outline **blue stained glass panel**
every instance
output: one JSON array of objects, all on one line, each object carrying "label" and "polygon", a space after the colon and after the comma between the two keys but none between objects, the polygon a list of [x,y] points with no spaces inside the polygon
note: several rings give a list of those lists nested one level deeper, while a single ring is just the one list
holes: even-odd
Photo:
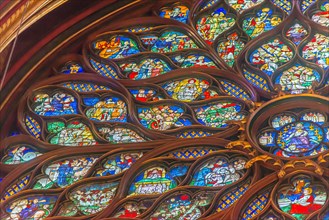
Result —
[{"label": "blue stained glass panel", "polygon": [[172,8],[164,8],[160,10],[159,16],[165,18],[167,18],[179,21],[183,23],[187,23],[187,21],[189,13],[189,8],[183,5],[177,5]]},{"label": "blue stained glass panel", "polygon": [[94,70],[99,74],[103,76],[108,78],[112,78],[116,79],[119,78],[117,73],[115,69],[110,65],[103,63],[97,61],[91,58],[90,57],[90,62]]}]

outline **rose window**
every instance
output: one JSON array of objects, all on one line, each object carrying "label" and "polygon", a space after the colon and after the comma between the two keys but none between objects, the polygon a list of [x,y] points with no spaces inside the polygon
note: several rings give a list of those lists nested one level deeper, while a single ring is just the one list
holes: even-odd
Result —
[{"label": "rose window", "polygon": [[35,67],[35,80],[13,93],[4,104],[8,120],[3,126],[1,145],[1,219],[122,219],[126,218],[149,219],[328,219],[329,155],[328,91],[329,87],[329,2],[322,0],[249,0],[147,1],[134,13],[134,8],[119,9],[127,14],[121,18],[108,18],[105,23],[85,24],[88,34],[70,40],[71,46],[52,53]]}]

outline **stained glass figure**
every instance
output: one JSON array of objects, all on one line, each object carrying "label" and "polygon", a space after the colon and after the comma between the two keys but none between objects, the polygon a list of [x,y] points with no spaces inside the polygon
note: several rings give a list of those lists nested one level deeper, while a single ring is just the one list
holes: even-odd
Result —
[{"label": "stained glass figure", "polygon": [[40,93],[33,97],[33,109],[36,114],[43,116],[55,116],[73,114],[77,114],[78,110],[77,109],[77,100],[71,95],[64,92],[58,92],[53,95],[50,95],[46,93]]},{"label": "stained glass figure", "polygon": [[205,55],[201,55],[197,53],[191,53],[193,54],[182,55],[184,54],[177,55],[172,57],[172,60],[182,68],[201,67],[207,67],[216,68],[216,65],[212,59]]},{"label": "stained glass figure", "polygon": [[278,191],[277,195],[277,199],[278,205],[282,211],[289,214],[295,218],[303,220],[308,216],[318,210],[322,208],[325,203],[327,199],[327,190],[321,185],[314,185],[310,179],[305,176],[299,176],[292,180],[292,186],[287,186],[283,187]]},{"label": "stained glass figure", "polygon": [[234,161],[230,161],[225,158],[220,158],[204,163],[196,172],[193,176],[193,178],[189,185],[198,186],[219,187],[231,184],[239,180],[243,175],[244,171],[244,167],[246,160],[242,158]]},{"label": "stained glass figure", "polygon": [[151,48],[151,52],[165,53],[178,51],[186,49],[197,48],[199,48],[198,47],[192,39],[188,36],[180,32],[176,31],[167,31],[161,34],[161,35],[154,44]]},{"label": "stained glass figure", "polygon": [[207,89],[199,98],[201,100],[205,100],[218,97],[220,96],[218,92],[215,90],[211,89]]},{"label": "stained glass figure", "polygon": [[67,159],[52,163],[45,168],[44,173],[47,177],[43,178],[36,182],[33,188],[36,189],[46,189],[51,187],[55,184],[60,187],[63,188],[67,186],[71,185],[84,177],[93,164],[97,161],[98,157],[80,157],[76,159]]},{"label": "stained glass figure", "polygon": [[162,8],[160,11],[159,16],[162,17],[172,19],[179,21],[183,23],[187,23],[187,21],[189,13],[189,8],[183,5],[176,5],[172,8]]},{"label": "stained glass figure", "polygon": [[201,107],[195,108],[194,109],[197,118],[200,123],[207,126],[221,128],[226,127],[228,126],[226,122],[230,120],[242,120],[245,116],[241,113],[242,107],[240,104],[233,102],[218,102],[220,103],[216,103],[209,105],[205,105]]},{"label": "stained glass figure", "polygon": [[158,58],[149,58],[144,60],[143,60],[139,63],[132,62],[130,63],[124,63],[120,65],[120,67],[123,73],[128,76],[128,78],[135,80],[144,79],[158,76],[162,74],[164,74],[172,70],[172,69],[168,64],[167,62]]},{"label": "stained glass figure", "polygon": [[42,219],[47,217],[50,213],[54,207],[55,203],[57,199],[57,196],[43,195],[41,196],[32,196],[18,199],[10,203],[10,204],[6,209],[6,211],[9,215],[10,219]]},{"label": "stained glass figure", "polygon": [[132,202],[129,202],[125,203],[122,209],[114,215],[114,217],[119,218],[135,218],[141,214],[140,210],[140,206],[137,204]]},{"label": "stained glass figure", "polygon": [[277,38],[269,42],[260,46],[259,48],[252,52],[249,58],[250,63],[258,67],[264,72],[269,75],[272,75],[275,70],[280,66],[284,64],[290,60],[293,56],[293,53],[290,47],[289,47],[281,41]]},{"label": "stained glass figure", "polygon": [[329,37],[321,34],[316,33],[313,37],[310,42],[309,42],[303,47],[302,52],[302,56],[306,59],[312,62],[314,62],[324,69],[328,69],[329,65]]},{"label": "stained glass figure", "polygon": [[158,106],[138,108],[138,118],[142,125],[146,128],[154,130],[167,130],[173,127],[174,125],[178,120],[184,113],[184,109],[178,106],[160,105]]},{"label": "stained glass figure", "polygon": [[255,17],[252,15],[247,17],[243,22],[242,27],[245,32],[252,38],[254,38],[267,31],[271,30],[282,22],[282,18],[279,16],[275,14],[273,14],[273,10],[269,8],[262,8],[264,9],[258,10]]},{"label": "stained glass figure", "polygon": [[43,154],[39,152],[34,148],[28,145],[18,145],[10,147],[3,159],[2,162],[5,164],[18,164],[27,162],[34,159],[35,158],[42,155]]},{"label": "stained glass figure", "polygon": [[86,112],[86,116],[91,119],[97,121],[119,122],[126,122],[127,120],[127,110],[126,103],[121,99],[117,97],[112,97],[112,96],[104,99],[100,99],[96,97],[86,97],[83,99],[84,103],[88,106],[93,106],[87,109]]},{"label": "stained glass figure", "polygon": [[96,176],[104,176],[115,175],[123,172],[131,167],[137,160],[143,156],[143,153],[131,152],[133,153],[129,153],[119,154],[108,159],[103,165],[104,168],[97,171],[95,175]]},{"label": "stained glass figure", "polygon": [[112,37],[108,40],[99,40],[93,43],[92,46],[97,52],[97,53],[101,58],[110,59],[116,59],[126,57],[141,52],[136,41],[133,39],[127,36],[123,35],[117,35]]},{"label": "stained glass figure", "polygon": [[315,70],[308,67],[299,65],[296,65],[284,71],[280,74],[278,76],[275,80],[275,83],[281,85],[283,91],[288,91],[294,94],[302,93],[304,91],[312,88],[312,83],[315,82],[320,82],[321,78],[321,75]]},{"label": "stained glass figure", "polygon": [[60,72],[66,74],[78,74],[84,72],[84,70],[80,63],[75,62],[71,61],[66,63],[65,63],[63,67],[61,68]]},{"label": "stained glass figure", "polygon": [[153,89],[149,88],[140,88],[138,89],[129,89],[129,90],[133,96],[134,96],[136,100],[143,102],[156,101],[164,99],[164,98],[160,93]]},{"label": "stained glass figure", "polygon": [[225,0],[229,5],[240,13],[263,2],[265,0],[242,0],[244,1],[238,0]]},{"label": "stained glass figure", "polygon": [[324,2],[320,8],[322,10],[318,12],[313,15],[312,18],[313,21],[322,25],[322,26],[329,27],[329,4],[328,2]]},{"label": "stained glass figure", "polygon": [[165,168],[159,167],[155,167],[147,170],[141,173],[136,177],[134,182],[130,187],[129,191],[129,195],[144,195],[161,194],[167,191],[176,187],[177,183],[170,174],[169,176],[168,173]]},{"label": "stained glass figure", "polygon": [[155,220],[166,219],[179,219],[183,217],[185,219],[198,219],[203,213],[203,207],[208,206],[211,202],[213,195],[209,194],[202,195],[198,195],[193,199],[187,194],[178,194],[164,201],[151,216],[151,219]]},{"label": "stained glass figure", "polygon": [[226,12],[228,11],[222,7],[221,7],[219,8],[218,8],[209,15],[202,16],[202,17],[198,19],[196,26],[197,31],[208,44],[212,44],[212,43],[216,38],[217,36],[232,27],[235,23],[235,19],[233,15]]},{"label": "stained glass figure", "polygon": [[68,146],[77,146],[94,145],[98,143],[96,141],[88,126],[78,121],[73,121],[69,123],[66,125],[62,122],[57,121],[55,122],[51,122],[47,123],[47,129],[49,132],[53,134],[49,140],[50,143],[53,144]]},{"label": "stained glass figure", "polygon": [[107,140],[111,143],[132,143],[143,142],[147,140],[135,131],[131,129],[127,128],[119,127],[109,128],[111,127],[100,127],[98,130],[101,135]]},{"label": "stained glass figure", "polygon": [[295,45],[299,45],[302,40],[308,35],[308,31],[302,25],[298,23],[295,23],[294,25],[289,28],[286,34],[286,38],[287,36]]},{"label": "stained glass figure", "polygon": [[227,41],[223,42],[222,42],[218,45],[217,50],[219,55],[228,65],[232,67],[237,57],[242,50],[244,46],[245,45],[243,41],[241,41],[237,33],[235,32],[227,36]]},{"label": "stained glass figure", "polygon": [[277,144],[283,149],[289,152],[294,152],[292,153],[301,152],[305,152],[311,150],[320,144],[323,138],[323,132],[321,128],[315,124],[307,122],[300,122],[296,123],[288,124],[281,129],[277,138]]},{"label": "stained glass figure", "polygon": [[72,192],[69,195],[70,200],[75,204],[79,211],[86,215],[94,214],[101,211],[109,205],[115,195],[118,183],[91,183],[93,184],[83,185],[78,187]]},{"label": "stained glass figure", "polygon": [[185,102],[189,102],[197,100],[198,97],[206,91],[210,84],[210,82],[204,79],[196,78],[189,78],[181,80],[173,81],[166,83],[162,86],[173,99]]}]

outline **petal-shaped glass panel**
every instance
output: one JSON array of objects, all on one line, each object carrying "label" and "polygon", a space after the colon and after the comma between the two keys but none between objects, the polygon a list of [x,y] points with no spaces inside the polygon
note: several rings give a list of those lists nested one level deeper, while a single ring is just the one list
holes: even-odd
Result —
[{"label": "petal-shaped glass panel", "polygon": [[257,67],[261,70],[268,75],[272,75],[275,70],[280,66],[284,64],[290,60],[293,56],[293,52],[292,49],[277,38],[275,38],[269,42],[262,45],[257,49],[250,54],[249,58],[249,62],[253,65]]},{"label": "petal-shaped glass panel", "polygon": [[115,183],[95,183],[79,186],[72,191],[69,195],[69,199],[73,202],[80,212],[81,212],[85,215],[95,214],[101,211],[109,205],[115,195],[118,183],[114,182]]},{"label": "petal-shaped glass panel", "polygon": [[136,54],[141,52],[138,45],[136,41],[128,36],[122,35],[116,35],[109,38],[111,39],[108,40],[98,40],[92,43],[92,48],[96,51],[98,56],[105,59],[115,59],[122,58]]},{"label": "petal-shaped glass panel", "polygon": [[35,158],[42,155],[42,153],[38,152],[35,148],[29,145],[22,144],[18,144],[20,145],[11,146],[4,157],[3,156],[2,162],[5,164],[18,164],[27,162],[34,159]]},{"label": "petal-shaped glass panel", "polygon": [[200,95],[204,93],[209,86],[210,82],[204,79],[198,78],[187,78],[185,79],[168,82],[162,85],[162,86],[173,99],[185,102],[188,102],[197,100]]},{"label": "petal-shaped glass panel", "polygon": [[246,17],[242,24],[243,29],[247,34],[249,37],[254,38],[267,31],[271,30],[282,22],[282,17],[278,15],[273,13],[273,9],[266,7],[259,10],[256,13],[256,17],[254,14],[250,14],[250,15]]},{"label": "petal-shaped glass panel", "polygon": [[219,187],[232,184],[237,181],[244,176],[245,172],[244,166],[246,162],[246,158],[243,157],[229,160],[228,158],[222,157],[218,157],[213,159],[202,164],[202,166],[198,168],[194,174],[190,185],[197,186],[215,187]]},{"label": "petal-shaped glass panel", "polygon": [[203,107],[194,108],[195,113],[197,118],[200,123],[210,127],[223,128],[228,126],[227,121],[235,120],[236,121],[242,120],[245,116],[243,112],[241,111],[243,110],[241,104],[231,101],[224,102],[223,100],[223,102],[219,102],[207,105],[201,106]]},{"label": "petal-shaped glass panel", "polygon": [[44,178],[36,182],[33,188],[36,189],[41,189],[48,188],[54,184],[54,183],[58,186],[62,188],[69,186],[76,182],[84,177],[93,164],[97,161],[98,157],[80,157],[75,159],[67,159],[55,162],[50,164],[44,168],[44,173],[50,181]]},{"label": "petal-shaped glass panel", "polygon": [[50,214],[53,209],[58,196],[44,194],[46,195],[30,195],[27,197],[17,199],[11,202],[9,206],[6,208],[6,212],[10,215],[10,219],[41,219],[45,218]]},{"label": "petal-shaped glass panel", "polygon": [[55,122],[51,122],[47,123],[47,130],[52,134],[49,140],[50,144],[55,144],[67,146],[78,146],[93,145],[97,144],[97,143],[89,127],[83,123],[79,121],[73,121],[65,125],[65,123],[57,121],[53,121]]},{"label": "petal-shaped glass panel", "polygon": [[216,38],[219,35],[232,27],[235,23],[235,16],[232,14],[228,13],[226,9],[222,7],[219,7],[207,14],[200,17],[197,22],[196,27],[197,30],[199,34],[208,44],[212,44],[212,43]]},{"label": "petal-shaped glass panel", "polygon": [[106,176],[119,174],[130,168],[133,164],[134,163],[143,156],[143,152],[126,152],[128,153],[120,154],[116,155],[109,158],[106,161],[103,165],[103,169],[97,170],[95,176]]},{"label": "petal-shaped glass panel", "polygon": [[167,191],[176,187],[177,186],[177,182],[173,178],[165,168],[161,167],[154,167],[146,170],[138,175],[133,183],[130,187],[129,190],[129,196],[136,195],[144,195],[161,194]]},{"label": "petal-shaped glass panel", "polygon": [[329,3],[324,1],[321,6],[320,9],[321,10],[317,12],[312,16],[312,20],[315,22],[320,24],[325,27],[329,27]]},{"label": "petal-shaped glass panel", "polygon": [[175,124],[184,113],[185,110],[179,106],[171,105],[157,105],[159,106],[148,107],[144,107],[138,108],[138,117],[141,124],[146,128],[154,130],[166,130],[170,129],[175,126]]},{"label": "petal-shaped glass panel", "polygon": [[112,96],[104,99],[100,99],[96,97],[85,97],[83,100],[85,105],[90,106],[91,106],[86,112],[86,116],[92,120],[98,121],[117,122],[126,122],[127,120],[127,107],[125,102],[121,99],[117,97],[112,97]]},{"label": "petal-shaped glass panel", "polygon": [[313,37],[310,42],[309,42],[303,47],[302,52],[302,56],[306,59],[317,64],[324,69],[328,69],[329,65],[328,53],[329,47],[329,37],[322,34],[321,34],[316,33]]},{"label": "petal-shaped glass panel", "polygon": [[293,178],[291,185],[282,186],[279,190],[277,194],[277,202],[280,209],[284,212],[294,217],[298,217],[300,219],[305,219],[305,218],[323,207],[327,200],[328,195],[325,186],[318,184],[314,184],[311,179],[307,176],[301,175]]},{"label": "petal-shaped glass panel", "polygon": [[199,48],[198,47],[194,41],[187,35],[177,31],[167,31],[162,33],[151,48],[151,52],[165,53],[178,51],[186,49],[197,48]]},{"label": "petal-shaped glass panel", "polygon": [[179,21],[183,23],[187,23],[187,21],[189,13],[189,8],[184,5],[181,5],[177,4],[170,8],[167,7],[160,9],[159,16],[162,17],[172,19]]},{"label": "petal-shaped glass panel", "polygon": [[172,70],[172,67],[169,66],[167,62],[161,59],[157,58],[148,58],[146,59],[140,61],[142,62],[138,63],[133,62],[129,63],[124,63],[120,65],[120,67],[123,73],[129,78],[135,80],[144,79],[158,76],[166,73]]}]

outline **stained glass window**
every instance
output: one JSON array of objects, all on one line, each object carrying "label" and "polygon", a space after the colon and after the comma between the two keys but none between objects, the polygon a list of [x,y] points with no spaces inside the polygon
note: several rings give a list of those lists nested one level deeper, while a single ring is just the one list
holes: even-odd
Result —
[{"label": "stained glass window", "polygon": [[105,18],[106,22],[95,21],[86,35],[70,41],[72,45],[59,52],[55,50],[33,67],[35,80],[21,81],[22,88],[11,93],[21,97],[16,100],[10,94],[3,105],[8,107],[8,119],[1,132],[0,157],[0,172],[1,219],[43,219],[47,217],[74,219],[132,218],[145,219],[299,219],[327,219],[329,215],[328,183],[329,146],[328,73],[329,61],[328,2],[323,0],[213,0],[191,1],[146,1],[143,9],[122,8],[127,15],[115,19]]}]

